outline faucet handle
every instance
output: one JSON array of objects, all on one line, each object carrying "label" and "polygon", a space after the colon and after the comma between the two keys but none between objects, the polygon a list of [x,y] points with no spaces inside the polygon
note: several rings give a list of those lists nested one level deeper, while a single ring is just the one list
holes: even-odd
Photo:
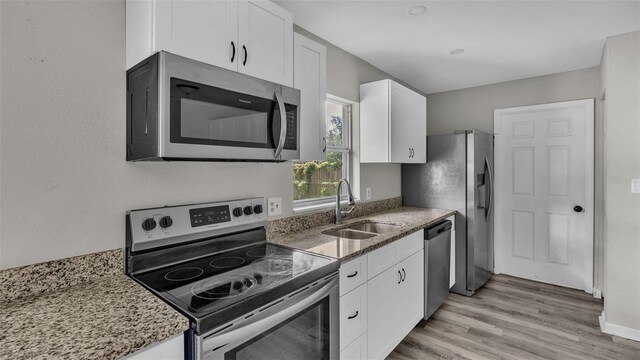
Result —
[{"label": "faucet handle", "polygon": [[353,203],[350,202],[349,205],[352,206],[349,210],[345,210],[341,211],[341,214],[345,216],[351,213],[355,208],[356,207],[351,205],[355,205],[355,202]]}]

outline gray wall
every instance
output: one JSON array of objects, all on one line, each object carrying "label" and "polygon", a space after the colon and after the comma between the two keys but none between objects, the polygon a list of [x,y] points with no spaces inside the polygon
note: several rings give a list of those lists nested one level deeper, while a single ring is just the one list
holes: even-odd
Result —
[{"label": "gray wall", "polygon": [[599,97],[599,67],[594,67],[581,70],[518,80],[465,89],[432,94],[427,95],[428,112],[427,116],[428,134],[433,135],[450,133],[455,130],[474,128],[488,132],[493,132],[493,110],[503,108]]},{"label": "gray wall", "polygon": [[603,214],[604,204],[603,195],[602,132],[598,130],[602,125],[602,117],[600,102],[600,67],[594,67],[585,69],[538,77],[518,80],[460,90],[431,94],[427,96],[428,120],[428,135],[445,134],[458,130],[474,128],[492,133],[494,121],[493,113],[495,109],[591,98],[596,98],[595,173],[594,235],[595,239],[594,260],[594,286],[598,289],[602,289],[603,279]]},{"label": "gray wall", "polygon": [[[124,243],[124,213],[128,209],[194,202],[212,201],[253,196],[282,197],[283,216],[292,215],[292,166],[290,162],[278,164],[260,163],[208,163],[186,162],[156,163],[130,163],[125,161],[125,0],[110,1],[0,1],[0,188],[0,269],[122,247]],[[329,45],[328,90],[335,95],[357,100],[359,80],[384,78],[388,76],[360,59]],[[373,200],[400,196],[400,166],[363,166],[362,176],[373,189]]]},{"label": "gray wall", "polygon": [[603,54],[602,69],[602,90],[605,95],[604,119],[605,207],[605,250],[604,267],[605,301],[603,314],[607,323],[605,331],[640,340],[640,194],[630,194],[630,179],[640,177],[640,31],[608,38]]}]

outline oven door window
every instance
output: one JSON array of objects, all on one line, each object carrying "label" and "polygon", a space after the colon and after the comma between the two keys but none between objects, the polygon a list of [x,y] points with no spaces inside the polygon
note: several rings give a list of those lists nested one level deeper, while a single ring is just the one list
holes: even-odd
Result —
[{"label": "oven door window", "polygon": [[276,101],[243,94],[224,89],[175,78],[170,78],[171,99],[170,104],[170,139],[172,143],[196,144],[252,148],[275,148],[280,132],[280,121],[272,121],[281,117]]},{"label": "oven door window", "polygon": [[234,348],[225,352],[224,359],[229,360],[274,359],[289,360],[310,359],[325,360],[329,359],[330,350],[329,297],[264,333],[257,336]]}]

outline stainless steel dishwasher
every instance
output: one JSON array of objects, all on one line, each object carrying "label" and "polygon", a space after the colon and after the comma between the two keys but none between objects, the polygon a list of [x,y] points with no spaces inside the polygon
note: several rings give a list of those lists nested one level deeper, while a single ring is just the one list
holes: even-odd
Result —
[{"label": "stainless steel dishwasher", "polygon": [[425,229],[425,250],[424,254],[425,258],[425,264],[424,268],[425,274],[425,306],[424,319],[428,319],[442,304],[445,301],[449,294],[450,256],[451,241],[450,241],[452,225],[451,221],[445,220]]}]

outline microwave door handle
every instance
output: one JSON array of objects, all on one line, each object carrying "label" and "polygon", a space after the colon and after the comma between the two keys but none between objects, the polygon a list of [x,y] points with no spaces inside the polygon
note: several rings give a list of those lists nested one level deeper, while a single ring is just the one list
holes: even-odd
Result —
[{"label": "microwave door handle", "polygon": [[203,341],[202,349],[204,353],[241,341],[246,341],[264,332],[301,312],[330,294],[335,286],[335,282],[331,281],[320,289],[314,293],[300,301],[275,314],[233,330],[219,334],[215,334]]},{"label": "microwave door handle", "polygon": [[275,97],[279,108],[280,116],[280,135],[277,148],[275,150],[274,154],[274,158],[278,158],[283,150],[287,131],[287,124],[286,111],[284,103],[281,96],[278,92],[275,92]]}]

